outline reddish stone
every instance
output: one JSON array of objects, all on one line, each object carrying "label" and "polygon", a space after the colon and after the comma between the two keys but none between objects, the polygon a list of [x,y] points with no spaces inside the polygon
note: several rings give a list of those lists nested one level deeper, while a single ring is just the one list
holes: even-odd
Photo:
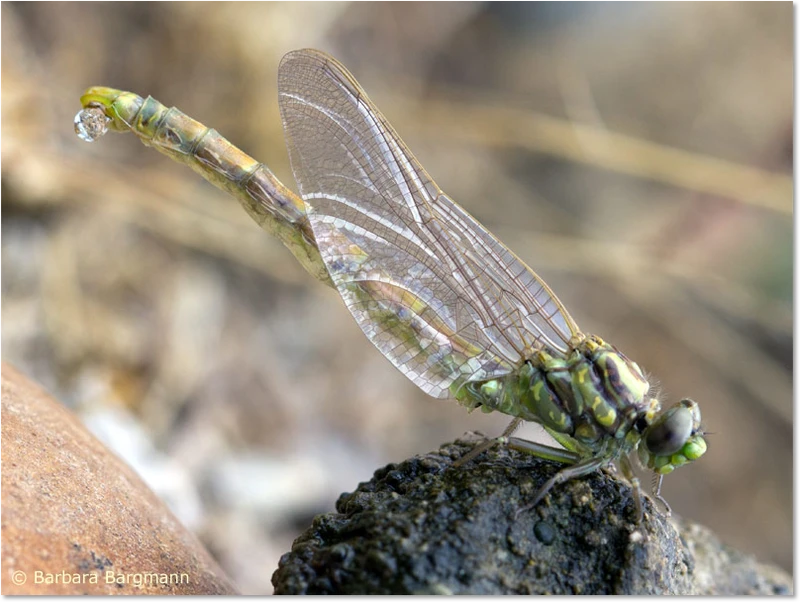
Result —
[{"label": "reddish stone", "polygon": [[2,595],[36,594],[236,594],[234,586],[198,540],[188,532],[134,472],[90,434],[70,411],[12,367],[3,363],[2,374]]}]

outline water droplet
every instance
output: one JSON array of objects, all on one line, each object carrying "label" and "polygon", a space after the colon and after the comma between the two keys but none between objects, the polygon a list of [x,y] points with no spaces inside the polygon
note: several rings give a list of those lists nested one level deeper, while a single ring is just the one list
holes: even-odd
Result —
[{"label": "water droplet", "polygon": [[102,109],[92,107],[83,109],[76,114],[74,121],[74,128],[77,135],[80,139],[88,142],[92,142],[106,133],[110,120],[105,114]]}]

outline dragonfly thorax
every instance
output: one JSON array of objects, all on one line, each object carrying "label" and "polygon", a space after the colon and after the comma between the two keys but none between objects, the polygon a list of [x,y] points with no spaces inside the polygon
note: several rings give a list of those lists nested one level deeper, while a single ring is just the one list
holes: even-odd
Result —
[{"label": "dragonfly thorax", "polygon": [[589,335],[575,340],[566,354],[543,349],[537,351],[514,373],[493,380],[466,383],[455,392],[456,400],[470,408],[480,407],[485,412],[497,411],[541,424],[561,440],[566,437],[575,442],[575,447],[590,455],[604,455],[612,458],[638,449],[641,463],[659,474],[666,474],[678,466],[699,457],[705,450],[705,443],[699,430],[700,412],[695,402],[686,399],[659,415],[661,407],[658,401],[647,395],[651,387],[639,366],[614,347],[596,336]]},{"label": "dragonfly thorax", "polygon": [[553,431],[570,437],[590,448],[602,447],[604,438],[623,439],[637,421],[648,416],[651,420],[658,408],[646,400],[649,384],[638,366],[615,348],[595,335],[581,339],[565,354],[543,349],[536,351],[516,372],[503,377],[486,381],[465,383],[456,393],[456,397],[462,404],[471,408],[480,407],[485,411],[497,411],[541,424]]}]

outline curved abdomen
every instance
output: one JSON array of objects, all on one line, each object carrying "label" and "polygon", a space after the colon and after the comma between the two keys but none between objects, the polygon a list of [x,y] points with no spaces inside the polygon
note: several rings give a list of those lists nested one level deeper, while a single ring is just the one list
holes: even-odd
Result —
[{"label": "curved abdomen", "polygon": [[332,285],[317,248],[302,199],[282,184],[265,165],[257,161],[232,144],[216,131],[189,117],[175,107],[170,108],[151,97],[143,98],[133,93],[96,86],[86,91],[81,100],[84,106],[101,106],[111,121],[109,127],[116,131],[132,131],[142,142],[175,160],[187,165],[211,183],[236,197],[251,217],[263,228],[280,239],[315,278]]}]

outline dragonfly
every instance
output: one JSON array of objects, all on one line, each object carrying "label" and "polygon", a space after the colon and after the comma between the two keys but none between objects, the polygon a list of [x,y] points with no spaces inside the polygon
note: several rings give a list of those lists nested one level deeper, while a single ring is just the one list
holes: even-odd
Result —
[{"label": "dragonfly", "polygon": [[[278,73],[279,106],[293,173],[301,195],[296,195],[261,164],[213,130],[152,98],[105,87],[90,87],[81,97],[82,110],[75,117],[75,129],[80,138],[92,142],[107,131],[132,132],[145,144],[190,167],[214,185],[236,197],[251,217],[267,231],[278,237],[312,276],[336,289],[363,333],[391,363],[431,398],[451,398],[469,410],[504,413],[513,419],[500,437],[486,439],[458,461],[462,465],[497,443],[565,465],[540,487],[526,508],[535,507],[556,485],[617,464],[632,485],[639,518],[643,511],[632,459],[654,474],[652,495],[670,511],[660,492],[664,475],[703,456],[707,449],[698,403],[685,398],[663,411],[642,368],[615,347],[596,335],[583,333],[550,287],[517,256],[439,188],[349,71],[337,60],[318,50],[293,50],[282,59]],[[523,421],[539,423],[561,447],[528,441],[511,435]]]}]

